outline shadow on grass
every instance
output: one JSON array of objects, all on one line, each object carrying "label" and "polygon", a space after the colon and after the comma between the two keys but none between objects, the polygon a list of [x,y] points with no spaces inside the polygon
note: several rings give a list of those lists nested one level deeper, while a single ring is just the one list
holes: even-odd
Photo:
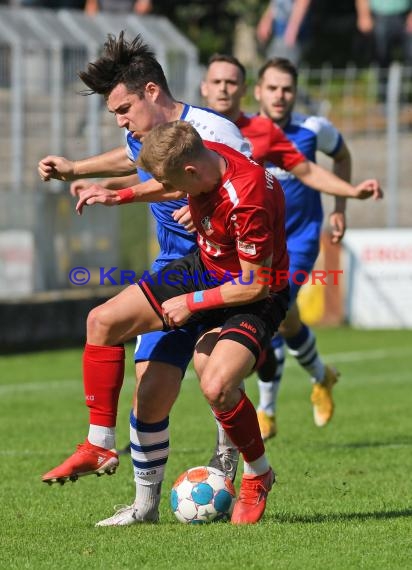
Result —
[{"label": "shadow on grass", "polygon": [[338,522],[356,520],[360,521],[373,519],[376,520],[385,520],[401,518],[407,518],[412,517],[412,509],[408,508],[407,509],[376,512],[356,513],[341,513],[321,514],[305,515],[283,514],[277,515],[273,518],[276,522],[289,523],[307,523],[311,524],[315,523]]}]

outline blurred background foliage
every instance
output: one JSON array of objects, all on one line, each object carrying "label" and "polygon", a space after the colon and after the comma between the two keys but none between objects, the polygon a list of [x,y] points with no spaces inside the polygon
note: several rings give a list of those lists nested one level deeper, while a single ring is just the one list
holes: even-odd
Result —
[{"label": "blurred background foliage", "polygon": [[210,55],[215,52],[226,53],[232,53],[236,23],[240,20],[255,27],[267,4],[267,0],[220,0],[216,1],[194,0],[185,2],[162,0],[155,0],[154,4],[156,13],[163,14],[172,20],[190,40],[194,42],[199,49],[201,62],[206,63]]},{"label": "blurred background foliage", "polygon": [[[256,26],[270,0],[192,0],[183,2],[179,0],[153,0],[155,13],[166,16],[198,47],[201,63],[206,64],[210,55],[216,52],[225,53],[232,53],[236,44],[236,35],[239,31],[239,25],[249,28],[250,36],[254,38]],[[357,30],[356,21],[355,0],[311,0],[311,40],[302,60],[313,66],[320,66],[325,63],[342,68],[350,62],[360,66],[369,65],[371,57],[371,44],[367,37],[362,37]],[[256,46],[258,55],[264,57],[264,46]]]}]

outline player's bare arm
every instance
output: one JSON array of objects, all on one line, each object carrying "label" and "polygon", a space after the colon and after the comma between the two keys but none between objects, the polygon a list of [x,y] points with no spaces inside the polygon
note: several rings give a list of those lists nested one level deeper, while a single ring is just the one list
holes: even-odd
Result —
[{"label": "player's bare arm", "polygon": [[329,223],[331,230],[331,243],[336,244],[340,242],[343,238],[346,230],[346,219],[345,212],[342,212],[334,210],[329,216]]},{"label": "player's bare arm", "polygon": [[119,190],[110,190],[98,184],[93,184],[87,188],[79,192],[79,199],[76,205],[76,210],[79,215],[82,214],[84,206],[89,206],[98,204],[106,206],[113,206],[135,202],[161,202],[179,199],[186,196],[181,191],[166,191],[161,184],[153,179],[147,181],[128,188],[124,188]]},{"label": "player's bare arm", "polygon": [[307,185],[321,192],[331,195],[338,196],[344,198],[351,198],[363,200],[369,198],[378,199],[382,198],[383,194],[378,181],[375,179],[369,179],[364,181],[355,187],[326,169],[310,161],[305,161],[294,167],[291,172]]},{"label": "player's bare arm", "polygon": [[136,168],[134,163],[127,155],[126,148],[122,146],[101,154],[76,161],[70,160],[64,157],[49,155],[39,161],[38,170],[40,177],[43,181],[48,181],[52,179],[56,179],[64,181],[69,181],[81,178],[106,177],[130,175],[134,173]]},{"label": "player's bare arm", "polygon": [[373,18],[370,9],[368,0],[355,0],[355,4],[357,15],[357,26],[360,32],[367,34],[373,30],[374,24]]},{"label": "player's bare arm", "polygon": [[[137,185],[140,181],[136,173],[131,175],[127,176],[116,177],[104,179],[98,182],[101,186],[109,190],[116,190]],[[80,192],[92,186],[94,183],[93,181],[86,179],[79,179],[72,182],[70,186],[70,191],[71,195],[75,197],[79,197]]]},{"label": "player's bare arm", "polygon": [[272,262],[271,256],[259,262],[249,262],[239,258],[241,270],[241,275],[233,281],[236,283],[228,282],[221,286],[221,292],[224,303],[224,306],[235,306],[242,305],[259,301],[267,297],[269,293],[271,281],[270,278],[270,270]]},{"label": "player's bare arm", "polygon": [[[329,216],[329,223],[331,230],[331,242],[335,244],[340,242],[343,238],[346,230],[346,219],[345,215],[346,205],[346,199],[341,197],[335,197],[335,207],[333,212]],[[345,142],[342,142],[342,144],[337,152],[333,157],[333,171],[335,175],[349,183],[351,182],[352,164],[350,151]]]},{"label": "player's bare arm", "polygon": [[[237,306],[255,302],[263,299],[269,295],[271,258],[267,258],[260,263],[252,263],[239,259],[241,270],[240,276],[217,287],[206,291],[213,296],[214,300],[210,308],[226,307]],[[185,294],[169,299],[162,304],[163,316],[165,323],[169,326],[182,326],[189,318],[193,313],[193,305],[189,298],[191,294]],[[203,304],[199,305],[199,310],[204,310],[208,308]]]}]

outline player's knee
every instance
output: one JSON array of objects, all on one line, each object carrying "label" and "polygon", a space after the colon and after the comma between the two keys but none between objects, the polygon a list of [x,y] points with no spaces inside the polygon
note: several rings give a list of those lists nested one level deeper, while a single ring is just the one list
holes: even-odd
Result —
[{"label": "player's knee", "polygon": [[206,399],[211,406],[217,408],[224,408],[228,400],[229,395],[223,374],[219,373],[219,371],[215,371],[212,373],[205,371],[202,375],[200,381],[200,385],[203,393]]},{"label": "player's knee", "polygon": [[90,311],[87,318],[87,329],[88,343],[104,344],[109,341],[111,329],[113,324],[110,318],[110,313],[103,305],[95,308]]}]

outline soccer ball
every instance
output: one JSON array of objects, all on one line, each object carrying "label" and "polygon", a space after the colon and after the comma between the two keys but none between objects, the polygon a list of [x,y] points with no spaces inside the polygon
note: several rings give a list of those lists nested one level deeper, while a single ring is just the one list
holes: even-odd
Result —
[{"label": "soccer ball", "polygon": [[172,487],[170,499],[172,509],[179,522],[190,524],[196,524],[226,519],[231,515],[235,500],[235,490],[232,482],[222,471],[208,466],[192,467],[180,475]]}]

